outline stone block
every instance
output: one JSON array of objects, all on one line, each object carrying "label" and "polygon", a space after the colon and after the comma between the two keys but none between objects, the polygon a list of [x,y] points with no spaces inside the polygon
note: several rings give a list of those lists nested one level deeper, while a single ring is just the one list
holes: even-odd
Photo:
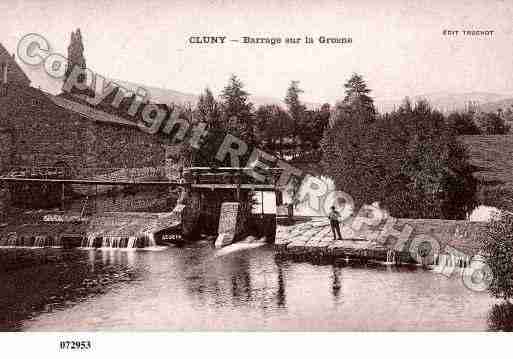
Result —
[{"label": "stone block", "polygon": [[243,235],[246,229],[246,224],[247,220],[246,215],[243,211],[240,203],[236,202],[224,202],[221,206],[221,211],[218,229],[218,236],[215,243],[216,249],[227,245],[239,239],[239,237]]}]

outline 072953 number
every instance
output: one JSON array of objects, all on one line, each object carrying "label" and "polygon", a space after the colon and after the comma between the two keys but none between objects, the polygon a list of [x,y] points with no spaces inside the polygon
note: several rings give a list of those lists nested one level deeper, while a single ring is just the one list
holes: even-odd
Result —
[{"label": "072953 number", "polygon": [[91,349],[92,345],[91,346],[91,341],[60,341],[60,349],[63,350],[87,350]]}]

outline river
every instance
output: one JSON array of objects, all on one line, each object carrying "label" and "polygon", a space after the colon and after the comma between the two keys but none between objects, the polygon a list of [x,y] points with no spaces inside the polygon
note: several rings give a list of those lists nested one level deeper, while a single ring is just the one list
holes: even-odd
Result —
[{"label": "river", "polygon": [[47,255],[58,256],[60,260],[8,271],[0,274],[0,329],[13,331],[210,330],[358,330],[403,330],[412,331],[429,330],[470,331],[487,330],[498,325],[490,322],[490,313],[495,301],[486,293],[473,292],[467,289],[456,274],[449,278],[418,268],[360,265],[343,262],[321,265],[279,259],[271,246],[237,246],[230,249],[215,250],[209,242],[202,241],[183,247],[155,248],[151,250],[78,250],[46,249]]}]

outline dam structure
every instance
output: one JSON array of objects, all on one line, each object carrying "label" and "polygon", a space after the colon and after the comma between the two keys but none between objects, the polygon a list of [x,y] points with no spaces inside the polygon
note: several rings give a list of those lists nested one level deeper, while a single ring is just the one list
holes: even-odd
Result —
[{"label": "dam structure", "polygon": [[[59,210],[24,211],[14,223],[7,223],[0,231],[0,246],[9,247],[21,246],[28,247],[45,247],[60,246],[94,248],[134,248],[149,247],[168,241],[196,238],[206,234],[216,236],[215,247],[223,247],[249,235],[264,237],[269,240],[274,240],[276,229],[276,214],[252,214],[251,199],[257,191],[274,191],[277,199],[281,197],[277,183],[281,169],[271,169],[264,182],[252,181],[251,171],[255,169],[224,167],[219,168],[191,167],[183,170],[184,175],[177,180],[141,180],[93,178],[84,179],[70,178],[60,178],[64,168],[36,168],[21,170],[12,170],[0,178],[4,191],[4,201],[31,205],[23,195],[29,193],[47,203],[59,203]],[[147,207],[160,204],[164,206],[162,212],[104,211],[109,204],[109,196],[119,197],[116,205],[122,206],[123,197],[127,197],[127,188],[132,191],[131,204],[143,201],[141,196],[149,192]],[[165,206],[170,206],[175,201],[173,210],[166,210]],[[163,199],[158,197],[158,193],[168,196]],[[140,199],[134,199],[138,194]]]},{"label": "dam structure", "polygon": [[[130,119],[107,107],[90,105],[75,93],[50,94],[31,86],[31,82],[13,57],[0,45],[0,60],[6,63],[0,87],[0,247],[80,247],[135,248],[153,246],[159,243],[187,238],[197,238],[204,234],[216,237],[217,246],[224,246],[253,231],[255,235],[274,239],[275,215],[253,215],[249,204],[254,193],[261,191],[277,191],[276,178],[280,170],[271,168],[264,182],[257,183],[250,177],[251,168],[210,167],[194,167],[191,159],[183,154],[185,143],[176,143],[170,137],[141,131],[139,125],[141,113]],[[270,226],[257,225],[269,222]]]}]

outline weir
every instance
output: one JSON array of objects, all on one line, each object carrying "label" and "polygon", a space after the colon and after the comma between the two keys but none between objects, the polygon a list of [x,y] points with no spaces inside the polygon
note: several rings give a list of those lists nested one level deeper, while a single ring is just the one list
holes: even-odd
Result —
[{"label": "weir", "polygon": [[[274,240],[276,225],[276,215],[264,214],[252,214],[252,200],[257,191],[270,191],[275,193],[277,212],[284,212],[281,208],[281,189],[276,185],[282,169],[276,168],[267,170],[263,176],[264,181],[256,181],[253,175],[254,168],[211,167],[190,167],[183,170],[183,176],[174,181],[138,181],[121,179],[97,178],[91,179],[26,177],[15,175],[0,177],[0,184],[4,190],[0,202],[4,206],[1,214],[7,213],[10,201],[10,187],[21,184],[38,187],[50,185],[61,189],[61,214],[48,216],[33,224],[34,232],[23,235],[17,233],[12,239],[7,237],[8,231],[17,232],[15,223],[0,231],[0,246],[7,247],[23,246],[40,248],[54,246],[94,248],[138,248],[155,246],[164,243],[167,238],[197,239],[201,234],[216,235],[216,246],[221,247],[239,240],[250,234],[270,240]],[[129,186],[133,188],[156,187],[179,188],[181,192],[176,204],[171,212],[157,213],[126,213],[89,213],[88,206],[97,209],[98,186]],[[80,200],[79,213],[75,214],[66,212],[65,198],[69,195],[64,188],[78,185],[86,195],[85,200]],[[85,185],[96,187],[96,197],[83,189]],[[70,232],[68,227],[77,227]]]},{"label": "weir", "polygon": [[[325,218],[296,219],[290,223],[278,225],[275,243],[275,248],[279,255],[307,261],[328,260],[342,259],[347,261],[352,260],[367,262],[376,262],[387,265],[396,265],[407,264],[431,267],[435,270],[443,271],[449,268],[465,268],[470,267],[479,251],[479,243],[478,238],[486,228],[487,222],[472,222],[461,220],[415,219],[397,218],[395,228],[403,228],[406,224],[412,228],[411,237],[403,243],[399,251],[395,246],[397,239],[389,236],[380,241],[375,240],[384,230],[384,223],[376,224],[371,226],[366,224],[358,228],[352,225],[355,219],[351,217],[341,223],[342,240],[334,240],[330,227],[329,221]],[[412,246],[412,238],[430,238],[439,245],[432,247],[426,252],[420,250],[422,246]]]}]

